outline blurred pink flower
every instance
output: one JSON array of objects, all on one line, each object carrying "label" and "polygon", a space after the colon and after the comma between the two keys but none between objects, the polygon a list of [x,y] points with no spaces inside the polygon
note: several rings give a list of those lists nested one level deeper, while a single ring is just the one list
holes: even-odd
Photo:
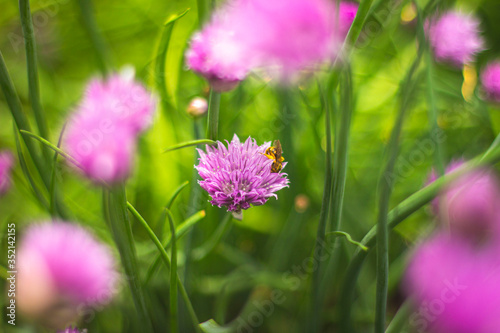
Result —
[{"label": "blurred pink flower", "polygon": [[416,331],[440,333],[444,332],[453,333],[492,333],[497,331],[498,318],[500,317],[500,260],[498,246],[490,246],[482,248],[477,248],[460,237],[446,235],[441,233],[422,244],[417,248],[410,262],[405,279],[407,293],[415,299],[417,307],[410,319],[410,323]]},{"label": "blurred pink flower", "polygon": [[88,114],[94,113],[101,116],[108,115],[116,119],[115,123],[122,122],[124,126],[129,126],[134,133],[138,133],[148,128],[152,123],[157,101],[155,97],[140,84],[134,81],[133,72],[129,75],[128,73],[120,75],[115,74],[106,79],[95,79],[91,80],[87,87],[85,96],[80,105],[80,112]]},{"label": "blurred pink flower", "polygon": [[206,78],[215,90],[223,91],[230,90],[253,70],[262,71],[271,77],[283,82],[294,81],[304,71],[316,70],[322,64],[331,62],[336,58],[357,10],[355,3],[341,3],[337,22],[336,5],[328,0],[235,0],[228,3],[216,12],[211,21],[202,31],[194,35],[190,48],[186,54],[188,67]]},{"label": "blurred pink flower", "polygon": [[481,82],[485,92],[488,99],[496,103],[500,103],[500,61],[496,61],[488,64],[483,71],[481,75]]},{"label": "blurred pink flower", "polygon": [[64,147],[66,151],[74,160],[77,171],[81,172],[90,179],[98,183],[113,183],[122,182],[126,180],[130,174],[136,149],[136,137],[131,128],[122,124],[116,122],[114,117],[106,117],[110,114],[105,113],[100,116],[97,114],[84,114],[77,114],[69,120],[66,130]]},{"label": "blurred pink flower", "polygon": [[115,261],[109,248],[95,239],[90,233],[78,225],[60,221],[55,221],[31,225],[25,232],[18,249],[17,266],[18,273],[16,298],[19,309],[28,316],[34,319],[44,321],[47,325],[60,329],[66,327],[71,321],[76,319],[84,307],[101,306],[109,302],[116,292],[118,274],[115,268]]},{"label": "blurred pink flower", "polygon": [[1,151],[0,154],[0,196],[5,194],[11,187],[12,182],[11,181],[11,171],[14,164],[14,157],[10,151]]},{"label": "blurred pink flower", "polygon": [[[475,242],[480,241],[484,241],[486,237],[491,237],[493,232],[500,237],[500,212],[497,207],[500,207],[500,184],[493,170],[487,169],[479,169],[467,173],[459,177],[443,190],[433,203],[433,207],[439,219],[451,233],[456,233],[466,237]],[[462,164],[462,162],[454,162],[447,168],[447,172],[454,170]]]},{"label": "blurred pink flower", "polygon": [[236,87],[240,81],[244,79],[249,73],[252,64],[250,63],[251,55],[248,48],[239,38],[240,25],[235,23],[232,17],[222,13],[224,9],[215,13],[211,22],[206,25],[203,30],[194,34],[190,43],[190,47],[186,53],[186,63],[189,68],[206,78],[213,89],[220,92],[229,91]]},{"label": "blurred pink flower", "polygon": [[437,61],[450,63],[455,66],[460,67],[475,60],[475,55],[485,48],[483,39],[480,35],[479,26],[479,22],[476,17],[456,11],[449,11],[438,17],[433,18],[427,22],[426,30],[432,50]]},{"label": "blurred pink flower", "polygon": [[69,120],[64,138],[64,148],[74,160],[73,162],[83,174],[92,180],[101,183],[113,183],[125,181],[130,174],[135,152],[137,136],[151,125],[156,105],[156,100],[144,87],[133,80],[133,71],[127,75],[113,75],[106,80],[94,79],[89,84],[84,97],[73,116]]}]

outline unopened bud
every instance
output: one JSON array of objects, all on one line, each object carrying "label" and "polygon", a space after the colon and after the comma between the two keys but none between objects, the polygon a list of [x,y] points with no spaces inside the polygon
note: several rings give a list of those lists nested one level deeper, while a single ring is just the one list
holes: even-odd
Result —
[{"label": "unopened bud", "polygon": [[194,97],[190,102],[187,108],[187,113],[191,116],[195,118],[201,117],[202,116],[207,112],[208,108],[208,104],[206,99],[201,97]]}]

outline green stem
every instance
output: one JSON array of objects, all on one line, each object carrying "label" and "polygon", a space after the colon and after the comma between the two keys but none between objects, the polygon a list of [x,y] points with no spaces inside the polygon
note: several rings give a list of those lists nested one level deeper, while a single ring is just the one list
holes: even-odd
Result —
[{"label": "green stem", "polygon": [[127,203],[124,185],[120,185],[115,188],[110,190],[106,190],[104,198],[105,200],[104,205],[105,215],[112,231],[113,236],[119,252],[124,270],[128,281],[135,307],[138,313],[139,321],[145,332],[153,332],[152,323],[147,308],[144,292],[138,274],[139,271],[137,263],[136,254],[131,224],[129,218],[127,210]]},{"label": "green stem", "polygon": [[105,41],[98,28],[95,19],[93,12],[93,5],[92,0],[78,0],[78,5],[79,5],[83,22],[83,25],[91,41],[91,43],[95,51],[98,64],[100,70],[103,75],[106,76],[108,72],[108,67],[109,63],[110,63]]},{"label": "green stem", "polygon": [[[342,78],[340,108],[340,120],[335,122],[335,148],[333,154],[333,184],[332,193],[329,211],[331,215],[331,222],[329,230],[335,232],[341,230],[341,224],[346,178],[348,155],[349,136],[353,109],[352,100],[352,81],[350,66],[347,64],[344,68],[344,72]],[[327,293],[335,274],[338,270],[339,256],[341,252],[335,251],[328,259],[326,268],[321,278],[320,295],[322,295],[321,304],[324,304],[324,298]],[[331,107],[336,109],[334,91],[328,93],[327,97]],[[336,250],[340,240],[335,239],[334,247]]]},{"label": "green stem", "polygon": [[208,104],[208,120],[207,137],[208,139],[216,141],[218,138],[219,113],[220,103],[220,93],[216,92],[211,89],[210,92]]},{"label": "green stem", "polygon": [[[39,84],[37,62],[37,58],[36,43],[34,33],[29,0],[19,0],[19,5],[21,20],[26,52],[26,56],[28,79],[29,94],[32,107],[40,136],[48,140],[48,131],[47,124],[40,100]],[[46,147],[42,151],[47,152]],[[46,158],[50,158],[49,153]]]},{"label": "green stem", "polygon": [[[338,65],[343,66],[344,62],[344,59],[349,59],[353,49],[358,39],[371,8],[373,0],[365,0],[360,3],[355,18],[350,28],[343,45],[340,54],[336,59],[333,67],[337,69]],[[329,80],[328,85],[328,91],[330,92],[336,89],[338,82],[340,71],[334,70]]]},{"label": "green stem", "polygon": [[[326,148],[325,178],[324,189],[316,239],[313,255],[314,258],[322,258],[324,249],[327,220],[329,215],[329,207],[332,188],[332,141],[331,130],[330,111],[328,103],[324,102],[325,114]],[[321,261],[317,260],[317,266],[312,275],[312,294],[310,319],[310,327],[309,332],[317,332],[320,326],[321,300],[322,300],[320,284],[321,282]]]},{"label": "green stem", "polygon": [[[442,188],[446,186],[456,178],[473,169],[500,162],[500,149],[497,149],[476,158],[450,173],[438,179],[424,188],[418,191],[406,199],[389,212],[388,217],[388,228],[392,229],[426,204],[430,202],[439,192]],[[353,332],[350,328],[350,305],[353,303],[354,291],[364,260],[377,241],[377,227],[375,226],[367,233],[360,243],[369,248],[368,253],[357,248],[346,270],[339,300],[339,315],[341,332]]]},{"label": "green stem", "polygon": [[[149,225],[134,207],[127,201],[127,207],[145,229],[151,239],[159,251],[167,269],[171,270],[172,265],[166,251],[162,245],[160,241],[154,232]],[[201,332],[199,328],[199,321],[197,317],[188,295],[184,286],[181,282],[179,276],[176,274],[177,283],[181,293],[181,296],[185,302],[194,327],[197,332]],[[167,213],[170,219],[170,210],[166,209]]]},{"label": "green stem", "polygon": [[[27,118],[22,109],[21,103],[7,69],[2,53],[0,51],[0,85],[14,120],[18,129],[21,130],[31,131],[31,128]],[[36,148],[32,141],[23,136],[22,138],[28,150],[30,156],[34,163],[47,189],[50,188],[50,178],[45,164],[44,160],[40,157]]]},{"label": "green stem", "polygon": [[197,0],[198,18],[199,27],[201,28],[206,20],[207,20],[207,16],[209,11],[209,0]]},{"label": "green stem", "polygon": [[171,330],[173,333],[178,332],[178,300],[177,285],[178,281],[177,276],[177,258],[176,237],[176,233],[171,212],[167,208],[167,212],[171,235],[171,257],[170,280],[170,297],[171,319]]},{"label": "green stem", "polygon": [[[433,59],[431,50],[425,37],[423,24],[423,20],[419,20],[419,42],[424,43],[421,48],[425,48],[426,72],[426,89],[428,112],[430,127],[430,136],[435,145],[434,158],[434,167],[438,175],[441,176],[445,174],[445,165],[443,157],[443,149],[439,138],[441,135],[441,130],[438,125],[438,119],[435,94],[434,91],[435,89],[433,77],[434,73],[433,66]],[[420,12],[419,15],[423,15]]]},{"label": "green stem", "polygon": [[413,77],[420,62],[422,52],[420,48],[417,56],[401,86],[402,98],[401,104],[389,141],[387,149],[387,161],[379,182],[379,199],[377,223],[377,268],[376,275],[377,279],[376,294],[375,333],[383,333],[385,329],[387,299],[389,262],[388,255],[388,222],[389,202],[395,178],[394,172],[394,168],[399,150],[399,141],[405,117],[408,110],[410,97],[414,87]]}]

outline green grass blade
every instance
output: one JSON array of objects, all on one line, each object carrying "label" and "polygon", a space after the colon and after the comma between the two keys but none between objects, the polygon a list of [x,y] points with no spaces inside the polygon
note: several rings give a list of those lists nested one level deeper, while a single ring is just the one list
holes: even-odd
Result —
[{"label": "green grass blade", "polygon": [[[185,235],[186,235],[191,228],[193,226],[204,218],[206,214],[204,210],[201,210],[191,216],[179,225],[176,230],[176,236],[177,240],[181,239]],[[158,268],[160,263],[161,257],[159,253],[154,260],[152,265],[149,268],[146,275],[145,282],[148,283]],[[163,242],[162,246],[166,251],[170,247],[171,243],[170,237]],[[166,212],[163,216],[166,218]]]},{"label": "green grass blade", "polygon": [[193,260],[198,261],[204,259],[207,255],[211,253],[219,243],[222,238],[224,234],[226,234],[229,229],[232,225],[231,223],[232,219],[232,213],[227,213],[224,218],[208,241],[199,247],[193,250],[192,255]]},{"label": "green grass blade", "polygon": [[170,280],[170,299],[171,321],[171,332],[175,333],[178,332],[178,311],[177,288],[177,253],[176,236],[176,232],[172,214],[171,214],[170,210],[166,209],[170,228],[171,236],[171,257]]},{"label": "green grass blade", "polygon": [[171,104],[176,106],[176,101],[168,102],[170,99],[168,95],[166,81],[166,66],[167,54],[172,34],[176,21],[186,15],[190,9],[189,8],[184,11],[167,19],[165,23],[159,40],[154,59],[155,59],[154,66],[154,83],[160,95],[162,105],[164,110],[167,110]]},{"label": "green grass blade", "polygon": [[[165,249],[156,235],[149,225],[139,213],[132,205],[130,202],[127,202],[127,207],[145,229],[153,242],[157,248],[166,266],[170,271],[171,267],[171,263],[167,253]],[[176,278],[179,289],[186,306],[196,332],[201,332],[199,326],[199,321],[184,286],[181,282],[177,273]]]},{"label": "green grass blade", "polygon": [[25,135],[31,138],[33,138],[37,140],[54,151],[57,155],[58,154],[62,156],[71,162],[77,165],[78,165],[78,162],[74,159],[72,157],[57,146],[51,143],[45,139],[31,132],[23,130],[20,130],[21,134]]},{"label": "green grass blade", "polygon": [[[6,66],[2,53],[0,51],[0,87],[2,90],[14,120],[18,129],[21,130],[31,131],[31,128],[27,118],[22,109],[21,103],[18,96]],[[40,156],[35,146],[31,140],[26,140],[23,136],[23,140],[28,150],[28,152],[36,167],[46,187],[49,188],[50,182],[44,161]]]},{"label": "green grass blade", "polygon": [[19,162],[22,170],[29,183],[34,194],[40,204],[48,211],[50,211],[49,204],[36,183],[31,174],[28,167],[25,157],[23,153],[21,144],[19,138],[18,132],[16,127],[14,125],[14,135]]},{"label": "green grass blade", "polygon": [[[431,49],[428,41],[425,35],[424,28],[424,20],[420,19],[418,22],[418,39],[419,45],[424,49],[426,66],[426,95],[430,128],[430,136],[435,145],[434,156],[434,167],[438,175],[441,176],[445,174],[445,164],[443,156],[443,148],[439,138],[441,135],[441,130],[438,125],[438,118],[436,102],[434,78],[434,62]],[[422,13],[417,4],[418,16],[422,18]]]},{"label": "green grass blade", "polygon": [[153,332],[153,326],[148,312],[144,290],[138,275],[139,271],[137,263],[136,253],[131,224],[127,210],[127,203],[125,189],[123,185],[118,186],[120,187],[110,190],[105,190],[104,201],[104,208],[105,216],[111,228],[112,233],[119,252],[122,264],[125,272],[136,310],[138,314],[138,318],[144,332]]},{"label": "green grass blade", "polygon": [[92,47],[94,48],[98,66],[102,74],[106,76],[109,70],[108,67],[110,63],[109,55],[104,38],[100,32],[97,26],[94,15],[93,11],[94,11],[92,0],[77,0],[78,5],[80,10],[82,21],[84,28],[90,39]]},{"label": "green grass blade", "polygon": [[377,220],[377,271],[375,328],[375,333],[383,333],[385,328],[387,301],[389,261],[388,254],[388,222],[389,202],[395,180],[394,173],[394,168],[399,151],[399,140],[406,115],[409,109],[410,99],[414,86],[413,78],[421,59],[422,53],[421,49],[419,49],[417,56],[401,86],[402,99],[400,107],[392,130],[387,148],[387,160],[378,184],[379,198]]},{"label": "green grass blade", "polygon": [[48,128],[44,112],[40,100],[39,82],[38,75],[37,58],[36,43],[34,33],[29,0],[19,0],[19,4],[20,14],[26,52],[26,56],[28,79],[29,94],[32,107],[39,132],[41,137],[48,139]]},{"label": "green grass blade", "polygon": [[166,208],[170,210],[175,200],[181,192],[189,183],[189,181],[186,181],[183,183],[176,189],[168,202],[168,203],[166,206]]},{"label": "green grass blade", "polygon": [[[315,244],[313,252],[315,257],[320,258],[323,256],[327,221],[329,214],[329,208],[332,189],[332,139],[331,130],[330,107],[326,101],[324,104],[325,114],[326,149],[325,168],[325,178],[322,203],[320,213]],[[312,275],[312,287],[309,332],[318,332],[320,324],[321,302],[322,298],[321,291],[321,276],[322,272],[321,267],[321,261],[317,261],[317,266]]]},{"label": "green grass blade", "polygon": [[213,144],[217,143],[213,140],[207,139],[201,139],[199,140],[194,140],[181,143],[173,146],[164,150],[164,153],[180,149],[184,148],[189,147],[195,146],[203,144]]}]

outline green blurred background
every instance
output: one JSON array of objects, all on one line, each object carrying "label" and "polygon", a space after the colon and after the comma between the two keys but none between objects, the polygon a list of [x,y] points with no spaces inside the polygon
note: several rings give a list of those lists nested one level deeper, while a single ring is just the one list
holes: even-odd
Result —
[{"label": "green blurred background", "polygon": [[[248,301],[277,288],[285,293],[286,299],[254,332],[300,332],[306,311],[309,282],[304,279],[296,290],[284,281],[283,274],[310,256],[314,244],[323,189],[326,137],[318,89],[313,79],[288,90],[273,86],[257,76],[251,76],[233,91],[222,95],[219,138],[229,140],[236,132],[242,139],[251,136],[259,142],[281,139],[291,187],[278,192],[279,200],[271,199],[266,205],[245,210],[243,221],[236,221],[219,245],[205,259],[189,263],[186,285],[200,320],[215,319],[222,324],[235,318]],[[179,246],[179,263],[184,271],[184,243],[191,238],[191,248],[196,248],[208,240],[224,217],[225,211],[206,204],[206,196],[195,206],[189,204],[191,190],[198,185],[193,180],[193,165],[197,162],[194,148],[162,153],[168,146],[194,139],[196,127],[204,137],[206,119],[192,120],[185,111],[191,99],[198,96],[207,97],[208,86],[205,81],[186,69],[183,58],[189,37],[198,27],[196,1],[94,0],[95,19],[106,45],[107,55],[116,70],[128,65],[135,67],[138,78],[155,90],[154,64],[157,58],[158,41],[168,18],[189,8],[189,12],[175,24],[166,60],[167,99],[159,107],[154,125],[140,140],[134,175],[127,184],[127,197],[160,235],[168,234],[168,227],[158,222],[163,207],[177,187],[185,181],[191,182],[177,200],[173,212],[178,223],[197,210],[206,209],[207,216]],[[402,9],[408,15],[407,0],[382,1],[376,1],[352,58],[355,105],[349,148],[349,158],[342,228],[358,241],[376,222],[376,190],[387,142],[399,103],[398,87],[416,54],[416,22],[402,22]],[[95,51],[83,26],[78,1],[74,0],[31,1],[38,52],[41,98],[50,128],[50,141],[56,143],[66,118],[77,104],[88,80],[100,73]],[[500,130],[500,109],[482,102],[480,86],[463,97],[463,73],[444,65],[436,65],[434,78],[446,163],[454,158],[470,158],[486,150]],[[430,134],[423,73],[421,69],[417,74],[418,86],[413,95],[411,111],[405,123],[396,170],[397,180],[391,200],[391,208],[422,187],[432,166],[435,141]],[[60,160],[64,199],[76,221],[91,228],[101,239],[112,244],[112,239],[102,216],[101,190],[75,174]],[[0,47],[26,112],[32,118],[28,95],[25,57],[17,1],[0,0]],[[391,264],[389,311],[393,313],[402,301],[399,283],[410,247],[434,227],[427,208],[413,215],[391,234],[390,260]],[[9,222],[16,222],[18,232],[33,221],[48,219],[49,215],[38,205],[18,164],[14,172],[14,189],[0,200],[0,228],[3,236]],[[476,72],[488,61],[500,55],[500,2],[496,0],[441,1],[442,8],[456,7],[475,12],[480,18],[488,49],[479,56]],[[118,298],[108,307],[82,323],[91,332],[134,332],[133,307],[125,284]],[[353,316],[359,330],[370,332],[374,312],[375,256],[371,253],[359,279],[359,294],[353,308]],[[147,285],[157,330],[168,327],[168,274],[162,268]],[[142,275],[146,273],[154,256],[155,248],[140,225],[133,225]],[[15,150],[12,118],[2,94],[0,100],[0,147]],[[344,261],[332,279],[325,315],[325,331],[334,333],[336,320],[334,313]],[[20,318],[15,332],[35,332],[34,325]],[[353,252],[354,245],[342,243],[346,259]],[[2,314],[0,328],[9,329]],[[2,249],[6,248],[6,237],[2,236]],[[321,73],[317,76],[321,80],[329,73]],[[189,322],[182,325],[188,332]],[[422,7],[428,1],[417,1]]]}]

